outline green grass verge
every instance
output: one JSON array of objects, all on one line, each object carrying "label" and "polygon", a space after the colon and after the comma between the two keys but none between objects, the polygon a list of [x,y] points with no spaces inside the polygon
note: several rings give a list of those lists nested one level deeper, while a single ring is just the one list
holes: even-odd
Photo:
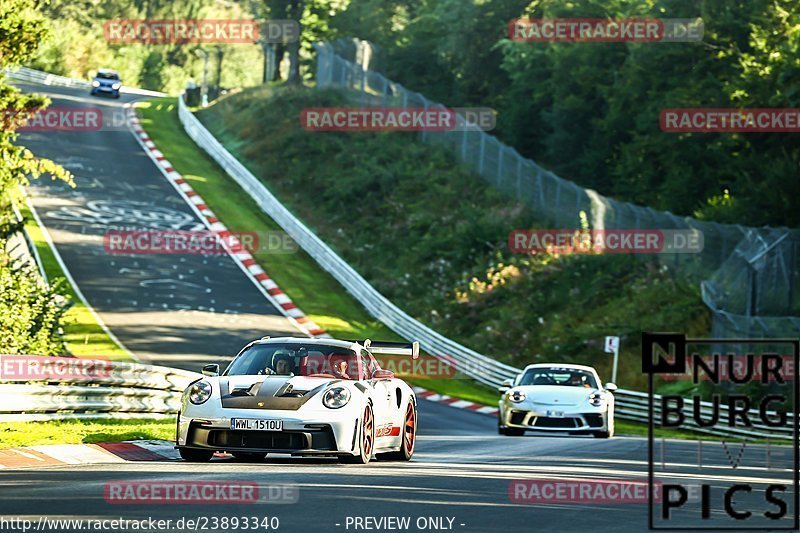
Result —
[{"label": "green grass verge", "polygon": [[124,441],[129,440],[148,440],[152,439],[173,440],[175,435],[175,420],[171,418],[163,420],[141,419],[111,420],[70,420],[60,421],[0,423],[0,448],[54,444],[74,444]]},{"label": "green grass verge", "polygon": [[65,276],[42,231],[25,203],[18,196],[17,201],[25,221],[25,229],[35,247],[42,262],[43,269],[50,283],[55,283],[58,279],[63,280],[60,285],[60,293],[71,300],[72,305],[65,313],[61,320],[67,351],[77,357],[100,357],[115,360],[130,361],[131,357],[114,342],[100,326],[88,308],[77,295],[74,289]]},{"label": "green grass verge", "polygon": [[[143,127],[162,153],[229,229],[235,232],[256,232],[260,234],[281,230],[230,177],[186,135],[177,117],[177,104],[175,98],[164,98],[141,103],[136,106],[141,114]],[[334,279],[317,265],[313,259],[302,251],[290,254],[277,254],[262,250],[254,254],[258,263],[309,317],[336,338],[371,338],[385,340],[401,340],[395,333],[369,315],[357,301]],[[439,379],[408,379],[413,383],[440,393],[449,394],[482,403],[496,403],[496,393],[491,389],[467,380]]]}]

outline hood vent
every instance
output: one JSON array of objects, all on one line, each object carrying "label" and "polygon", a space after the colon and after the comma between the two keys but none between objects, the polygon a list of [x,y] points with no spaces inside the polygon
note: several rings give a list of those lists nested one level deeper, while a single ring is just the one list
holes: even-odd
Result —
[{"label": "hood vent", "polygon": [[[258,385],[261,383],[254,383],[248,387],[235,388],[231,391],[230,396],[254,396],[257,392]],[[254,387],[256,390],[255,394],[253,391]]]}]

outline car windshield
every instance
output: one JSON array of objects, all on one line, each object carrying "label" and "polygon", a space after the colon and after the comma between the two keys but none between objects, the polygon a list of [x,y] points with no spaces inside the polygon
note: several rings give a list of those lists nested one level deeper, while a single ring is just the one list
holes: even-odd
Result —
[{"label": "car windshield", "polygon": [[581,387],[594,389],[598,388],[597,382],[593,374],[588,371],[577,369],[553,367],[546,368],[534,368],[527,370],[520,380],[519,385],[548,385]]},{"label": "car windshield", "polygon": [[119,76],[117,73],[109,72],[99,72],[96,77],[96,78],[100,79],[113,80],[119,80]]},{"label": "car windshield", "polygon": [[288,375],[355,380],[359,379],[363,371],[358,356],[351,350],[337,346],[297,343],[266,343],[252,345],[240,354],[231,364],[223,375]]}]

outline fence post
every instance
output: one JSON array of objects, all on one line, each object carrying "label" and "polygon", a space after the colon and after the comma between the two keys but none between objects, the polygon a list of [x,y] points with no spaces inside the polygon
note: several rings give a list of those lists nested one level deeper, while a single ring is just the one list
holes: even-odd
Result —
[{"label": "fence post", "polygon": [[[422,99],[424,107],[425,112],[425,116],[427,116],[428,107],[428,101],[425,97],[418,93],[418,94]],[[427,132],[425,128],[422,128],[421,133],[421,137],[423,141],[427,141]]]},{"label": "fence post", "polygon": [[501,143],[496,143],[498,150],[497,182],[496,182],[499,187],[502,181],[503,173],[503,166],[505,154],[506,153],[505,146]]},{"label": "fence post", "polygon": [[556,182],[556,186],[555,209],[555,221],[556,225],[560,224],[559,218],[561,211],[560,207],[561,193],[561,182],[557,178]]},{"label": "fence post", "polygon": [[485,148],[485,144],[486,134],[480,131],[480,143],[479,166],[479,174],[483,175],[484,168]]},{"label": "fence post", "polygon": [[366,71],[363,67],[359,66],[361,73],[360,87],[361,93],[361,108],[365,107],[366,99]]}]

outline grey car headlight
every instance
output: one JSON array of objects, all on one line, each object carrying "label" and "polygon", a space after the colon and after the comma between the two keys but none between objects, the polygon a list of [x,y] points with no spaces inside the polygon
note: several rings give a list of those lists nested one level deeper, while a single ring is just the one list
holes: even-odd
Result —
[{"label": "grey car headlight", "polygon": [[206,381],[201,380],[191,386],[188,391],[188,396],[189,400],[192,404],[199,405],[207,401],[210,397],[212,392],[212,385]]},{"label": "grey car headlight", "polygon": [[526,397],[525,393],[519,390],[514,390],[516,391],[509,391],[508,396],[508,397],[510,401],[515,403],[519,403],[525,400],[527,398]]},{"label": "grey car headlight", "polygon": [[600,393],[592,393],[588,398],[589,403],[593,406],[598,407],[602,406],[606,400],[605,400],[604,396]]},{"label": "grey car headlight", "polygon": [[333,387],[325,392],[322,399],[323,404],[330,409],[337,409],[345,406],[349,402],[351,395],[349,389],[342,387]]}]

